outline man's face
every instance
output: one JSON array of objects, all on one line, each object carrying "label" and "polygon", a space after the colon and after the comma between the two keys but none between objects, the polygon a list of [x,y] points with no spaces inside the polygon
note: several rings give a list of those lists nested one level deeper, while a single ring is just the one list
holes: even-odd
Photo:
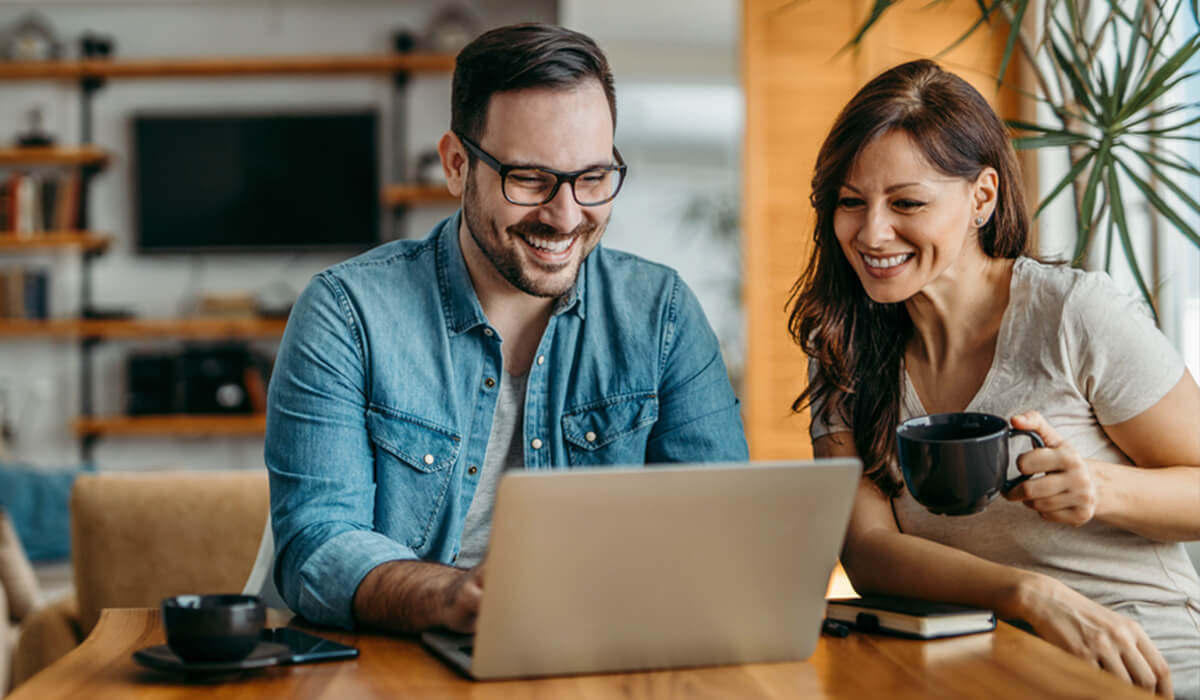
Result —
[{"label": "man's face", "polygon": [[[463,202],[464,220],[471,241],[463,240],[465,256],[493,269],[479,271],[490,278],[494,269],[503,284],[537,297],[559,297],[573,289],[580,266],[602,237],[611,213],[612,203],[583,207],[575,201],[570,186],[564,182],[552,200],[540,206],[517,206],[505,200],[499,173],[477,160],[467,173]],[[591,80],[569,89],[537,88],[497,93],[490,100],[485,130],[477,144],[505,165],[538,166],[566,172],[613,164],[613,124],[604,91],[597,81]]]}]

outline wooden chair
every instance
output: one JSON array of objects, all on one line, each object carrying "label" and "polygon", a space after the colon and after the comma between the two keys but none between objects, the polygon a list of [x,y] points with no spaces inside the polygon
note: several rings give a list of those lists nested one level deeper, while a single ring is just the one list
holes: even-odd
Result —
[{"label": "wooden chair", "polygon": [[107,473],[81,475],[75,482],[70,501],[74,595],[38,609],[25,620],[13,659],[14,687],[74,648],[91,632],[104,608],[157,607],[163,597],[188,593],[225,593],[242,591],[256,558],[269,507],[267,476],[264,470],[239,471]]}]

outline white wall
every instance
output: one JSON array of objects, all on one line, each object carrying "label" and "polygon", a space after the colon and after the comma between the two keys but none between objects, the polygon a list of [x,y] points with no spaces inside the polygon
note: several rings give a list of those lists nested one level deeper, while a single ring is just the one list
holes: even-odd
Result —
[{"label": "white wall", "polygon": [[[737,204],[740,163],[741,97],[737,66],[737,0],[635,2],[620,0],[477,0],[471,3],[486,27],[523,20],[556,20],[593,36],[609,55],[616,75],[619,109],[617,141],[632,170],[617,205],[605,243],[675,266],[697,293],[722,341],[735,374],[741,358],[741,314],[735,294],[740,274],[737,238],[715,239],[684,219],[685,210],[698,198]],[[95,99],[94,141],[117,154],[111,166],[95,180],[91,193],[91,228],[115,235],[117,244],[94,265],[96,305],[129,308],[143,316],[175,315],[196,292],[251,292],[277,282],[301,290],[310,276],[338,259],[331,255],[141,256],[133,253],[128,120],[135,111],[379,106],[383,124],[390,124],[390,80],[383,77],[145,80],[109,82]],[[115,36],[119,55],[127,57],[378,52],[389,50],[391,31],[404,26],[420,30],[440,3],[418,0],[124,0],[44,0],[35,4],[0,0],[0,29],[9,26],[33,4],[48,17],[57,33],[71,41],[87,29]],[[0,340],[0,378],[16,411],[16,457],[45,465],[76,463],[80,452],[68,426],[78,409],[79,351],[72,343]],[[96,461],[104,469],[248,467],[262,465],[261,439],[106,439],[97,443]],[[22,130],[29,107],[41,105],[47,128],[68,144],[78,139],[79,93],[73,83],[0,83],[0,142]],[[429,148],[449,123],[449,76],[417,77],[407,98],[407,155]],[[114,413],[123,410],[124,360],[129,350],[164,346],[114,342],[101,345],[95,355],[97,412]],[[78,309],[78,259],[70,253],[44,257],[53,272],[52,304],[55,314],[72,315]],[[453,207],[431,207],[412,211],[406,219],[409,235],[422,236]],[[385,157],[388,180],[395,166]]]}]

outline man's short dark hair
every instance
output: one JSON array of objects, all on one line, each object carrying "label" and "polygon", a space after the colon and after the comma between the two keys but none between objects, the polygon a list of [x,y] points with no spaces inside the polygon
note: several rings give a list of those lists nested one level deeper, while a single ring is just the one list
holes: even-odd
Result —
[{"label": "man's short dark hair", "polygon": [[616,106],[613,78],[606,56],[592,39],[580,33],[557,26],[535,23],[527,23],[502,27],[488,31],[475,39],[458,53],[453,79],[451,130],[478,142],[485,128],[491,95],[496,93],[538,87],[573,88],[590,79],[596,79],[604,90],[615,130]]}]

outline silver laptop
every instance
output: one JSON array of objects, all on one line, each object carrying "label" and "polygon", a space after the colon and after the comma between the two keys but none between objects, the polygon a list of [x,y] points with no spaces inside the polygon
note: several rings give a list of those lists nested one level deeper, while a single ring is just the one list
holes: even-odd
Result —
[{"label": "silver laptop", "polygon": [[802,660],[814,652],[825,609],[825,591],[843,540],[862,465],[858,459],[826,459],[816,461],[689,465],[508,473],[502,478],[496,498],[481,607],[474,636],[429,632],[421,638],[435,652],[469,676],[479,680],[713,665]]}]

